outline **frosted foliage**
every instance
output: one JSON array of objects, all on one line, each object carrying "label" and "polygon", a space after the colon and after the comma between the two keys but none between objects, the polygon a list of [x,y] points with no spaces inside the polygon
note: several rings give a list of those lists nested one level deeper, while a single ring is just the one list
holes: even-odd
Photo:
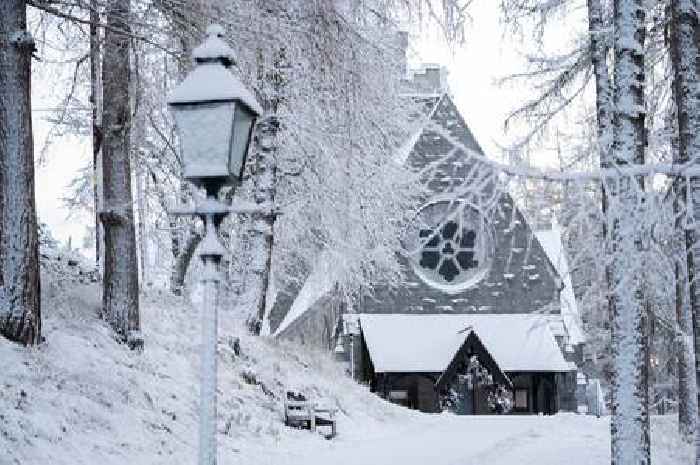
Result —
[{"label": "frosted foliage", "polygon": [[219,103],[188,105],[179,105],[174,113],[176,123],[179,133],[185,167],[185,173],[186,177],[197,176],[205,177],[212,176],[228,176],[228,159],[235,103]]}]

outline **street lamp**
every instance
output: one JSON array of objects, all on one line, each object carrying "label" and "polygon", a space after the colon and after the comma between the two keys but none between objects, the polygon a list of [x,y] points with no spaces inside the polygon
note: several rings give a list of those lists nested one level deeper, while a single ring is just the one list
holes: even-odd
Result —
[{"label": "street lamp", "polygon": [[231,207],[218,200],[219,190],[226,185],[235,185],[239,183],[245,163],[255,121],[262,111],[255,98],[228,69],[235,63],[234,51],[222,40],[223,28],[214,24],[207,29],[207,39],[193,51],[195,67],[173,91],[168,100],[179,134],[184,178],[206,191],[206,199],[195,199],[195,206],[182,206],[169,210],[172,215],[199,216],[205,223],[205,234],[195,253],[200,257],[204,268],[200,278],[203,289],[200,411],[199,465],[216,465],[216,401],[217,367],[216,349],[217,343],[217,305],[220,276],[218,268],[222,258],[227,252],[219,240],[218,228],[224,217],[233,212],[257,212],[259,207]]},{"label": "street lamp", "polygon": [[195,184],[213,191],[226,184],[234,184],[241,178],[255,119],[263,112],[255,98],[236,77],[228,70],[235,62],[233,50],[222,40],[223,30],[219,25],[208,27],[206,41],[193,51],[196,66],[173,91],[168,100],[180,136],[184,177]]}]

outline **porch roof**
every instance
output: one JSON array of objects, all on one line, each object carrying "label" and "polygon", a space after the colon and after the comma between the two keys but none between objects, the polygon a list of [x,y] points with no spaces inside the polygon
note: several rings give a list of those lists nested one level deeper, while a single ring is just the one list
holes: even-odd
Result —
[{"label": "porch roof", "polygon": [[565,360],[550,330],[547,319],[540,315],[511,315],[377,314],[362,314],[358,316],[375,372],[425,372],[440,373],[445,370],[457,351],[465,341],[470,329],[475,332],[501,369],[506,372],[566,372],[572,369]]}]

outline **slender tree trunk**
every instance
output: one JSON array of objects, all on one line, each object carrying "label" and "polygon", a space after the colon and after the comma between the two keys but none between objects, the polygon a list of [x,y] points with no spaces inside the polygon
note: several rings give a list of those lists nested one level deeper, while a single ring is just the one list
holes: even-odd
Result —
[{"label": "slender tree trunk", "polygon": [[[678,162],[693,161],[697,164],[700,160],[700,98],[698,84],[698,75],[700,71],[699,48],[700,32],[698,31],[697,2],[692,0],[671,0],[670,5],[671,26],[670,49],[674,75],[674,89],[678,134]],[[685,233],[690,303],[690,308],[683,310],[681,331],[690,336],[691,325],[695,336],[694,343],[686,337],[687,342],[680,350],[684,352],[694,347],[696,386],[695,393],[697,397],[700,380],[700,321],[700,298],[698,287],[694,281],[700,262],[700,252],[697,241],[700,236],[698,230],[688,229]],[[700,218],[700,180],[693,178],[689,180],[682,180],[681,193],[684,199],[688,194],[691,200],[685,204],[691,209],[692,224],[697,225]],[[696,463],[700,464],[700,432],[697,427],[698,419],[693,422],[688,418],[683,418],[681,427],[685,427],[684,432],[692,432],[691,428],[695,425],[696,439]],[[699,398],[688,410],[686,416],[693,414],[697,417]],[[685,368],[690,371],[692,358],[689,354]],[[685,382],[692,383],[692,376]],[[690,412],[694,406],[695,412]]]},{"label": "slender tree trunk", "polygon": [[102,192],[101,151],[102,137],[101,104],[102,100],[101,89],[101,50],[98,26],[100,19],[97,0],[91,0],[90,23],[90,80],[91,86],[90,101],[92,109],[91,115],[92,133],[93,168],[93,191],[95,215],[95,258],[98,275],[102,277],[104,248],[103,239],[103,227],[99,218],[99,213],[102,208]]},{"label": "slender tree trunk", "polygon": [[611,150],[613,135],[613,114],[611,94],[611,86],[607,61],[609,46],[607,39],[608,33],[603,20],[604,15],[601,0],[588,0],[588,23],[590,42],[590,53],[595,77],[596,99],[596,108],[600,164],[603,169],[609,167],[611,162]]},{"label": "slender tree trunk", "polygon": [[[587,0],[590,55],[594,72],[596,95],[597,140],[600,168],[605,169],[610,168],[613,163],[612,145],[613,141],[613,122],[612,89],[607,58],[610,47],[610,28],[605,25],[602,0]],[[599,269],[604,273],[604,279],[599,282],[603,289],[603,294],[609,296],[613,278],[611,268],[608,263],[604,263]],[[600,316],[605,318],[612,323],[612,301],[608,298],[608,304],[601,303],[599,310]],[[601,182],[601,210],[605,216],[608,211],[608,195],[606,183]],[[601,233],[606,240],[610,241],[609,230],[604,221]],[[604,309],[608,310],[606,315]]]},{"label": "slender tree trunk", "polygon": [[[697,386],[695,376],[695,357],[693,343],[693,322],[689,297],[691,293],[689,286],[687,263],[677,263],[675,269],[676,291],[676,315],[678,328],[676,338],[678,373],[678,410],[679,432],[685,440],[692,441],[696,426],[698,412]],[[683,195],[686,193],[677,191],[675,195]],[[685,186],[681,187],[685,191]]]},{"label": "slender tree trunk", "polygon": [[2,0],[0,4],[0,334],[11,340],[27,345],[38,344],[41,340],[40,284],[38,253],[38,233],[35,202],[33,145],[31,110],[31,57],[34,50],[34,42],[26,27],[26,0]]},{"label": "slender tree trunk", "polygon": [[[170,242],[171,253],[174,261],[174,265],[170,275],[170,286],[171,292],[175,295],[181,295],[185,280],[186,274],[192,255],[183,255],[183,250],[193,249],[196,247],[194,235],[188,236],[184,248],[181,244],[181,229],[184,229],[184,225],[174,216],[169,216]],[[182,199],[183,195],[178,197]]]},{"label": "slender tree trunk", "polygon": [[130,93],[133,99],[133,109],[131,113],[135,119],[131,133],[131,161],[134,168],[134,183],[136,190],[137,232],[139,283],[142,288],[146,280],[147,273],[146,264],[146,259],[148,252],[148,242],[146,237],[147,225],[147,206],[145,189],[147,177],[147,170],[145,158],[142,154],[141,148],[145,141],[146,125],[145,113],[142,107],[144,96],[140,56],[144,54],[142,47],[135,45],[133,65],[134,77],[130,82],[131,88]]},{"label": "slender tree trunk", "polygon": [[141,348],[143,341],[140,333],[137,254],[135,240],[133,201],[131,186],[130,140],[131,120],[129,90],[130,71],[129,58],[129,37],[116,31],[129,31],[130,0],[115,0],[109,4],[106,12],[109,29],[105,30],[103,72],[103,83],[104,103],[103,126],[104,137],[103,146],[104,210],[99,214],[105,229],[105,246],[103,304],[103,314],[122,340],[128,343],[131,348]]},{"label": "slender tree trunk", "polygon": [[[275,213],[270,213],[252,219],[252,227],[249,233],[251,243],[250,248],[253,253],[248,276],[250,279],[246,286],[252,294],[252,313],[249,320],[249,326],[254,334],[269,334],[269,324],[266,319],[267,296],[270,278],[274,236]],[[257,146],[255,177],[255,203],[273,206],[275,199],[277,170],[276,166],[277,136],[279,129],[279,123],[275,115],[269,115],[257,126],[256,148]]]},{"label": "slender tree trunk", "polygon": [[143,171],[137,174],[137,193],[138,215],[139,220],[138,227],[139,262],[140,278],[140,283],[142,287],[149,282],[150,276],[148,268],[148,253],[149,255],[147,221],[148,212],[146,194],[147,190],[148,176],[144,169]]},{"label": "slender tree trunk", "polygon": [[[277,155],[279,140],[280,123],[278,117],[279,108],[285,101],[286,77],[283,70],[287,67],[286,49],[282,48],[274,53],[272,67],[266,66],[263,53],[258,50],[258,69],[259,95],[267,112],[256,128],[255,145],[255,169],[253,175],[255,187],[255,203],[273,208],[275,203],[277,182]],[[252,218],[252,226],[248,233],[252,255],[247,276],[245,302],[250,302],[252,310],[248,320],[252,333],[269,335],[270,330],[267,312],[267,298],[270,284],[274,237],[274,227],[276,220],[276,212]],[[281,5],[277,5],[277,14],[282,11]]]},{"label": "slender tree trunk", "polygon": [[175,258],[175,263],[171,275],[171,291],[176,295],[181,295],[189,265],[193,257],[196,249],[202,239],[202,235],[197,233],[193,230],[191,230],[184,246],[178,252],[178,254]]},{"label": "slender tree trunk", "polygon": [[[647,323],[642,286],[643,269],[635,220],[635,212],[638,196],[643,188],[641,180],[623,174],[611,181],[609,192],[608,229],[612,248],[610,302],[613,317],[612,334],[612,351],[614,370],[612,389],[611,455],[612,465],[648,465],[650,461],[650,445],[648,399],[648,360]],[[643,163],[645,152],[644,67],[645,13],[642,0],[614,0],[615,52],[614,77],[614,109],[613,162],[623,171],[626,166]]]}]

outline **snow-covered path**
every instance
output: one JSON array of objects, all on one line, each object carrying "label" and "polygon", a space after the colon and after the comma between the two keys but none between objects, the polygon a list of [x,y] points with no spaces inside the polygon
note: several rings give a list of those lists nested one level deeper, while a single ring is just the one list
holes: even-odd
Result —
[{"label": "snow-covered path", "polygon": [[[256,465],[269,465],[283,463],[291,465],[319,465],[323,464],[346,465],[379,465],[388,464],[415,465],[529,465],[596,465],[609,463],[609,420],[563,413],[554,417],[514,416],[458,417],[451,415],[427,415],[402,424],[388,423],[384,429],[358,431],[351,437],[341,435],[332,441],[310,443],[302,436],[296,444],[285,441],[273,449],[256,454]],[[685,450],[659,449],[653,463],[661,465],[681,465],[690,462]],[[670,419],[656,419],[656,442],[663,444],[667,434],[673,427]]]}]

